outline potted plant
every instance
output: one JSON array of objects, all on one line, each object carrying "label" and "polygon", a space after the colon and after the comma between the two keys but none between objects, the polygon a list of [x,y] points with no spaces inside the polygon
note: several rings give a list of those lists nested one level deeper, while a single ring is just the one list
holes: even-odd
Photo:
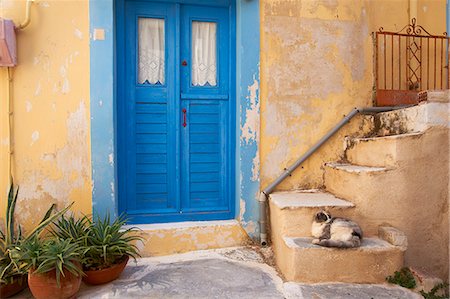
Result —
[{"label": "potted plant", "polygon": [[24,243],[41,234],[41,233],[45,227],[57,218],[64,214],[70,207],[69,206],[59,212],[54,212],[57,206],[54,204],[48,209],[43,218],[36,227],[30,230],[29,234],[23,235],[21,226],[18,225],[16,234],[15,226],[14,215],[18,194],[18,188],[14,188],[12,183],[8,193],[5,220],[3,230],[0,230],[0,297],[5,298],[9,297],[23,290],[27,285],[27,272],[23,263],[22,263],[13,257],[13,252]]},{"label": "potted plant", "polygon": [[133,228],[122,229],[127,220],[122,216],[112,221],[108,213],[103,219],[99,215],[93,220],[86,216],[77,220],[73,215],[67,218],[63,217],[55,224],[54,235],[68,240],[82,248],[83,252],[82,264],[85,275],[82,280],[89,284],[101,284],[109,282],[119,277],[126,265],[130,257],[135,259],[140,256],[136,247],[135,242],[143,239],[137,233],[139,229]]},{"label": "potted plant", "polygon": [[82,253],[82,249],[68,240],[64,240],[57,238],[42,239],[35,237],[22,244],[18,251],[17,255],[20,256],[20,260],[28,271],[28,284],[31,292],[36,299],[45,299],[49,298],[58,299],[74,298],[80,287],[83,273],[81,265]]}]

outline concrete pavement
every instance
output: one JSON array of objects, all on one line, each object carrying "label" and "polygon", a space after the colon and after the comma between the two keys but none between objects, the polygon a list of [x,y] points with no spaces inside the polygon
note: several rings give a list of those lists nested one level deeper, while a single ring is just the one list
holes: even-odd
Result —
[{"label": "concrete pavement", "polygon": [[[262,256],[256,251],[250,248],[229,248],[214,250],[198,251],[176,255],[139,259],[137,263],[130,261],[126,269],[119,279],[108,284],[99,286],[89,286],[83,285],[77,298],[87,299],[95,298],[102,299],[111,298],[132,299],[157,298],[300,298],[327,299],[331,298],[356,299],[382,299],[398,298],[405,299],[422,297],[408,290],[399,287],[388,285],[323,284],[301,284],[283,281],[275,269],[264,262]],[[27,291],[13,298],[32,298],[31,293]]]}]

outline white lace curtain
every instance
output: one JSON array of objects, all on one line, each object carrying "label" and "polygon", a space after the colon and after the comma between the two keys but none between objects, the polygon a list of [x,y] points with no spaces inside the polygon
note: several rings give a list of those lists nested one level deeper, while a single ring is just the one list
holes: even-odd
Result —
[{"label": "white lace curtain", "polygon": [[164,19],[147,18],[139,18],[138,24],[139,46],[139,60],[138,83],[141,84],[165,84],[165,36]]},{"label": "white lace curtain", "polygon": [[210,22],[202,22],[194,21],[192,24],[192,78],[191,78],[193,86],[204,86],[208,84],[211,86],[216,86],[217,82],[216,65],[216,32],[217,28],[216,23]]}]

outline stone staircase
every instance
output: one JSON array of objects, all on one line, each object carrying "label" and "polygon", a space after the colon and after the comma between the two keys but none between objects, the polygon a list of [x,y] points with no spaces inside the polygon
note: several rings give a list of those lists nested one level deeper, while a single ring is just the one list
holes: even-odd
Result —
[{"label": "stone staircase", "polygon": [[[431,154],[428,142],[435,142],[443,132],[433,130],[440,116],[431,116],[432,103],[396,111],[381,113],[371,117],[375,128],[370,137],[346,138],[343,162],[333,162],[324,164],[324,190],[298,190],[272,193],[269,198],[270,204],[271,237],[277,265],[287,280],[292,281],[312,283],[336,281],[354,283],[384,283],[386,277],[402,267],[407,253],[407,240],[414,239],[412,252],[420,252],[420,246],[415,243],[416,234],[426,235],[426,231],[417,232],[414,228],[414,221],[421,221],[420,208],[424,194],[414,194],[421,191],[416,188],[426,172],[419,169]],[[328,210],[332,216],[349,217],[361,225],[364,234],[362,247],[351,249],[324,248],[313,244],[310,231],[313,215],[320,209]],[[448,109],[447,113],[441,121],[441,125],[447,125]]]},{"label": "stone staircase", "polygon": [[306,190],[305,191],[277,192],[270,195],[270,210],[272,233],[272,239],[276,261],[279,268],[287,280],[310,283],[335,281],[338,277],[340,282],[363,283],[376,283],[383,282],[386,276],[401,268],[403,261],[404,247],[393,245],[384,240],[374,237],[364,238],[361,247],[353,249],[334,249],[313,245],[311,235],[311,224],[314,214],[320,209],[325,209],[335,216],[347,217],[356,208],[351,202],[340,199],[329,193],[318,190]]}]

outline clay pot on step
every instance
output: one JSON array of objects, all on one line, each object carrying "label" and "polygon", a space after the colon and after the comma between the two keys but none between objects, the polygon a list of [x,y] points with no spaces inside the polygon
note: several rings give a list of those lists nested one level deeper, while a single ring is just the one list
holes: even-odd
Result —
[{"label": "clay pot on step", "polygon": [[46,299],[50,298],[55,299],[63,299],[74,298],[78,291],[80,287],[82,278],[81,275],[77,276],[66,270],[64,270],[65,277],[61,275],[60,280],[60,285],[58,286],[56,279],[56,270],[52,270],[48,272],[44,273],[35,273],[31,269],[28,274],[28,284],[31,292],[36,299]]},{"label": "clay pot on step", "polygon": [[125,256],[120,263],[118,263],[108,268],[103,269],[99,270],[87,270],[83,272],[87,275],[83,277],[83,282],[88,284],[95,285],[107,283],[114,280],[118,278],[123,271],[129,259],[129,256]]},{"label": "clay pot on step", "polygon": [[13,278],[13,282],[8,284],[0,284],[0,298],[7,298],[12,296],[18,293],[23,290],[27,287],[27,277],[26,275],[22,275],[20,276],[16,276]]}]

